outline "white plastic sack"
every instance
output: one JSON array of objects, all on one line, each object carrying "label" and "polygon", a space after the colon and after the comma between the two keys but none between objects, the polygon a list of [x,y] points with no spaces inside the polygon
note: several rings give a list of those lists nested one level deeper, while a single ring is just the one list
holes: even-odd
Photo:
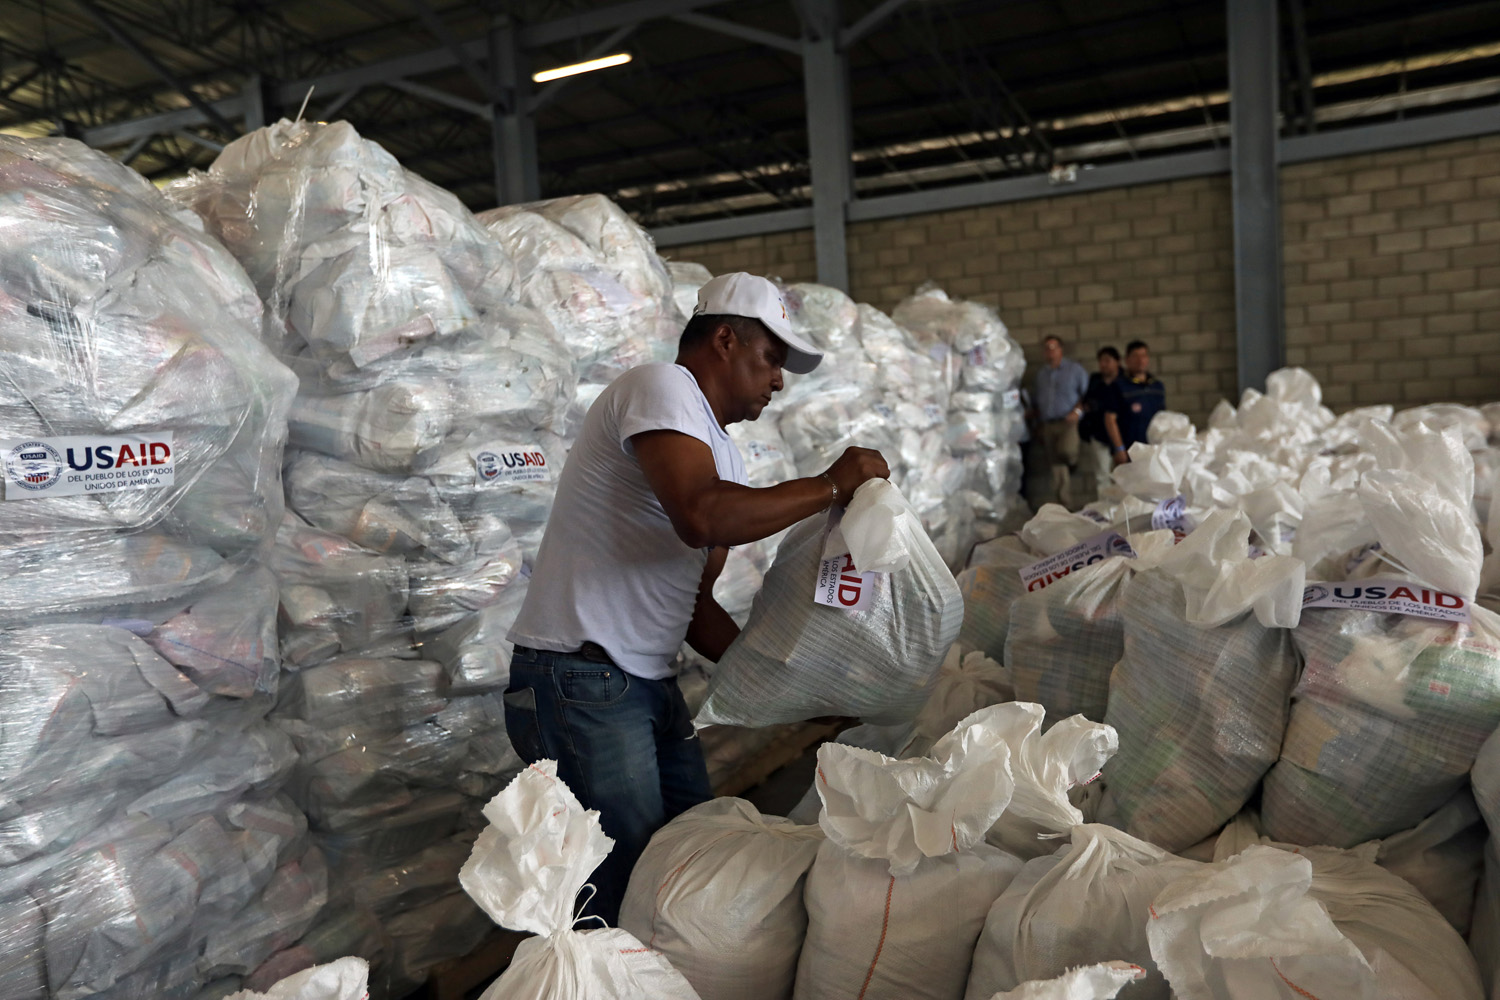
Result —
[{"label": "white plastic sack", "polygon": [[663,958],[626,931],[617,929],[574,930],[573,906],[588,877],[614,845],[599,824],[597,811],[586,811],[557,775],[556,761],[542,760],[529,766],[483,809],[490,825],[480,832],[472,854],[459,874],[462,887],[497,924],[539,935],[522,942],[507,970],[484,993],[481,1000],[574,1000],[581,997],[602,1000],[698,1000],[692,988]]},{"label": "white plastic sack", "polygon": [[1305,661],[1279,761],[1267,776],[1261,813],[1267,834],[1280,842],[1348,847],[1416,826],[1460,790],[1481,746],[1500,723],[1500,618],[1481,607],[1472,607],[1470,624],[1452,624],[1410,616],[1341,609],[1310,609],[1293,635]]},{"label": "white plastic sack", "polygon": [[225,1000],[366,1000],[370,964],[362,958],[350,956],[322,966],[312,967],[280,981],[264,992],[242,991],[230,994]]},{"label": "white plastic sack", "polygon": [[1292,557],[1266,556],[1256,561],[1247,558],[1248,522],[1243,514],[1218,511],[1174,548],[1156,568],[1136,575],[1125,592],[1121,612],[1125,627],[1125,652],[1112,674],[1106,721],[1119,733],[1120,753],[1107,764],[1100,819],[1169,850],[1183,850],[1214,833],[1243,807],[1279,754],[1298,663],[1290,631],[1274,623],[1295,623],[1300,612],[1303,565]]},{"label": "white plastic sack", "polygon": [[[826,516],[818,515],[797,524],[784,539],[752,609],[749,623],[719,661],[697,724],[764,726],[824,716],[852,716],[883,725],[911,721],[929,698],[941,661],[959,631],[963,602],[954,579],[898,491],[884,480],[862,485],[836,530],[848,548],[832,543]],[[869,602],[867,609],[853,611],[814,603],[821,569],[829,555],[824,542],[857,558],[864,557],[875,575],[863,579]]]},{"label": "white plastic sack", "polygon": [[1254,845],[1237,856],[1170,884],[1154,900],[1147,932],[1153,956],[1180,1000],[1304,1000],[1309,996],[1375,1000],[1481,1000],[1478,972],[1460,937],[1415,890],[1400,879],[1340,850],[1311,848],[1302,855]]},{"label": "white plastic sack", "polygon": [[1077,713],[1097,722],[1104,719],[1108,701],[1110,674],[1123,653],[1124,637],[1119,611],[1121,596],[1134,574],[1155,564],[1174,545],[1171,531],[1148,531],[1131,537],[1135,558],[1119,556],[1076,570],[1038,590],[1031,591],[1012,601],[1005,659],[1009,667],[1018,699],[1043,704],[1049,724]]},{"label": "white plastic sack", "polygon": [[1167,1000],[1169,992],[1151,957],[1145,931],[1152,899],[1169,883],[1204,866],[1175,856],[1106,825],[1080,825],[1071,830],[1070,842],[1053,855],[1030,860],[991,909],[975,951],[965,1000],[984,1000],[997,990],[1015,989],[1028,980],[1056,977],[1072,966],[1102,961],[1105,955],[1120,956],[1142,968],[1144,979],[1127,993],[1142,1000]]},{"label": "white plastic sack", "polygon": [[620,911],[620,926],[666,957],[704,1000],[789,1000],[808,920],[802,896],[805,879],[824,837],[821,829],[761,815],[752,804],[737,798],[717,798],[686,811],[655,834],[634,869]]},{"label": "white plastic sack", "polygon": [[797,968],[796,1000],[842,1000],[862,993],[867,1000],[962,999],[973,947],[990,906],[1020,868],[1020,861],[984,843],[982,838],[1012,798],[1008,745],[981,711],[939,741],[928,758],[897,761],[869,751],[829,743],[820,748],[818,788],[825,804],[819,823],[829,838],[820,848],[807,882],[808,934]]},{"label": "white plastic sack", "polygon": [[1075,968],[1055,979],[1023,983],[1014,990],[995,994],[990,1000],[1113,1000],[1123,987],[1142,978],[1145,973],[1140,967],[1124,962],[1112,961],[1105,963]]},{"label": "white plastic sack", "polygon": [[965,721],[967,725],[981,720],[1010,747],[1009,763],[1014,785],[1012,800],[986,836],[989,842],[1024,860],[1052,852],[1057,839],[1085,820],[1083,814],[1069,799],[1070,792],[1097,779],[1104,764],[1118,750],[1118,735],[1108,726],[1074,715],[1042,733],[1043,707],[1033,703],[1015,702],[986,709]]}]

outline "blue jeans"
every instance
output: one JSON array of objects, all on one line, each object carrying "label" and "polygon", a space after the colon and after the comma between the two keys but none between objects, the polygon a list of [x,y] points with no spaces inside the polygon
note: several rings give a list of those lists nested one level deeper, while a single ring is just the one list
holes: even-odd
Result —
[{"label": "blue jeans", "polygon": [[675,680],[649,680],[631,675],[613,663],[572,653],[542,651],[517,646],[513,653],[509,686],[504,698],[507,735],[521,758],[529,763],[546,758],[557,760],[558,774],[586,808],[599,810],[602,828],[616,843],[591,880],[598,891],[585,909],[615,927],[631,871],[653,834],[674,816],[713,797],[702,752],[687,706]]}]

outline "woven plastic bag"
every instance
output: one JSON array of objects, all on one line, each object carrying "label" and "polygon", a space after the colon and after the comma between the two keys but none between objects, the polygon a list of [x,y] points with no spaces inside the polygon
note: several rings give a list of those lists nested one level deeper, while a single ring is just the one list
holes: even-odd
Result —
[{"label": "woven plastic bag", "polygon": [[1029,981],[1012,990],[998,993],[988,1000],[1113,1000],[1125,986],[1143,977],[1144,970],[1133,964],[1117,961],[1111,961],[1106,963],[1077,967],[1054,979]]},{"label": "woven plastic bag", "polygon": [[1297,688],[1281,757],[1266,778],[1261,815],[1267,835],[1281,842],[1347,847],[1414,827],[1460,791],[1483,743],[1500,724],[1500,616],[1473,606],[1468,625],[1361,610],[1309,608],[1294,635],[1306,664]]},{"label": "woven plastic bag", "polygon": [[1468,940],[1479,967],[1488,997],[1493,997],[1500,982],[1500,841],[1496,841],[1496,832],[1500,830],[1500,729],[1489,737],[1481,748],[1471,772],[1472,787],[1475,801],[1490,833],[1484,851],[1484,869],[1476,895],[1471,929]]},{"label": "woven plastic bag", "polygon": [[1108,702],[1110,674],[1124,651],[1124,628],[1119,611],[1121,596],[1135,574],[1156,564],[1173,546],[1173,533],[1167,529],[1134,535],[1129,542],[1136,556],[1114,556],[1072,572],[1040,589],[1028,592],[1012,602],[1004,663],[1008,664],[1018,700],[1041,703],[1046,709],[1048,725],[1077,713],[1096,721],[1103,721]]},{"label": "woven plastic bag", "polygon": [[280,981],[264,992],[242,991],[231,994],[225,1000],[367,1000],[368,992],[369,963],[364,959],[352,956],[301,971]]},{"label": "woven plastic bag", "polygon": [[1052,855],[1030,860],[991,909],[975,951],[965,1000],[984,1000],[997,990],[1017,989],[1026,980],[1051,978],[1074,966],[1102,961],[1109,954],[1136,964],[1143,972],[1141,980],[1126,995],[1136,1000],[1168,1000],[1169,990],[1151,957],[1145,931],[1152,899],[1165,886],[1204,865],[1171,855],[1161,849],[1108,826],[1084,824],[1070,830],[1070,842]]},{"label": "woven plastic bag", "polygon": [[808,935],[797,967],[796,1000],[843,1000],[860,994],[867,1000],[962,999],[974,945],[990,906],[1019,870],[1021,861],[983,842],[983,837],[1011,801],[1010,748],[994,724],[1009,706],[997,706],[973,715],[933,747],[931,757],[898,761],[873,752],[831,743],[820,747],[818,789],[825,805],[819,821],[829,839],[822,844],[807,880]]},{"label": "woven plastic bag", "polygon": [[1301,561],[1283,556],[1248,557],[1249,520],[1241,513],[1216,511],[1169,553],[1157,568],[1136,575],[1124,595],[1125,651],[1112,675],[1106,722],[1119,733],[1120,751],[1104,768],[1105,788],[1098,818],[1169,850],[1182,850],[1213,834],[1243,807],[1279,754],[1298,663],[1290,632],[1300,614],[1304,571]]},{"label": "woven plastic bag", "polygon": [[751,803],[735,798],[717,798],[686,811],[656,833],[635,866],[620,912],[620,926],[666,956],[704,1000],[789,1000],[808,922],[803,896],[804,881],[825,836],[817,826],[799,826],[774,817],[762,816]]},{"label": "woven plastic bag", "polygon": [[497,924],[538,935],[521,943],[508,969],[482,995],[480,1000],[699,1000],[691,987],[660,954],[646,947],[625,929],[574,930],[573,907],[590,874],[607,855],[614,842],[602,832],[597,811],[585,810],[556,773],[556,761],[542,760],[530,765],[483,809],[491,825],[480,832],[471,855],[460,873],[460,885]]},{"label": "woven plastic bag", "polygon": [[1309,848],[1300,854],[1254,845],[1233,858],[1198,871],[1167,886],[1153,901],[1147,932],[1153,956],[1179,1000],[1304,1000],[1309,996],[1361,1000],[1481,1000],[1479,974],[1460,937],[1410,885],[1369,862],[1334,848]]},{"label": "woven plastic bag", "polygon": [[[943,658],[958,633],[963,611],[958,586],[909,505],[889,482],[877,479],[860,487],[837,524],[821,514],[803,521],[788,532],[753,606],[748,624],[720,660],[697,723],[759,727],[829,715],[855,717],[877,724],[909,723],[929,700]],[[814,603],[823,568],[841,560],[834,579],[841,589],[845,577],[866,574],[859,586],[868,605],[858,611]]]}]

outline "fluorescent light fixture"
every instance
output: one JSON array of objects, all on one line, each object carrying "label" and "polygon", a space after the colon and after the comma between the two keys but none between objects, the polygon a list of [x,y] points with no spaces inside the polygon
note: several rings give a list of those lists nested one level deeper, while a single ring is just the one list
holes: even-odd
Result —
[{"label": "fluorescent light fixture", "polygon": [[538,72],[532,75],[533,82],[543,83],[601,69],[627,64],[633,59],[629,52],[622,52],[590,60]]}]

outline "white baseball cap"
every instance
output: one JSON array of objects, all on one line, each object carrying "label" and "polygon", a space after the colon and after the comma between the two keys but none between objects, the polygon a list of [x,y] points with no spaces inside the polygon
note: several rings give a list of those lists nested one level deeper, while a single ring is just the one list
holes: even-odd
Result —
[{"label": "white baseball cap", "polygon": [[694,315],[727,315],[757,319],[788,348],[783,370],[795,374],[806,374],[815,369],[823,358],[823,352],[793,332],[782,295],[774,283],[765,278],[742,272],[733,272],[713,278],[699,289]]}]

